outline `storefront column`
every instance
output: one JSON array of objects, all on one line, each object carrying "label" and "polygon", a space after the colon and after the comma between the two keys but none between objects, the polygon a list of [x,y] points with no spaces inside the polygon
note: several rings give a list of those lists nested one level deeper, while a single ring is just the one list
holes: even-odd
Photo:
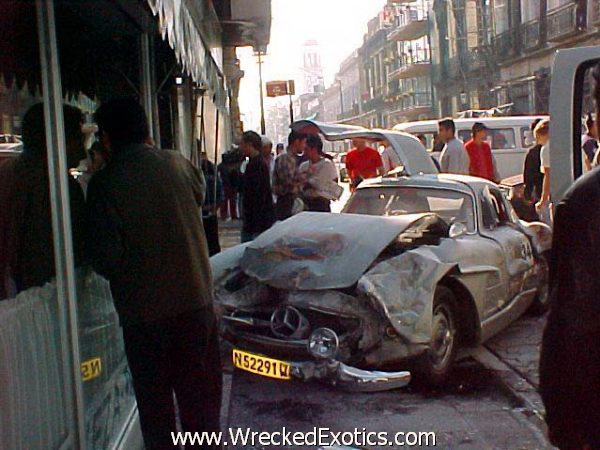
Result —
[{"label": "storefront column", "polygon": [[141,60],[141,100],[148,119],[150,136],[159,143],[161,138],[156,134],[157,124],[154,115],[155,110],[153,97],[154,97],[153,81],[154,77],[152,75],[153,71],[152,50],[152,37],[147,33],[142,33],[140,36]]},{"label": "storefront column", "polygon": [[66,142],[64,133],[63,100],[55,24],[54,5],[53,0],[36,0],[37,23],[38,29],[46,136],[52,223],[56,272],[58,310],[60,316],[61,338],[67,340],[62,342],[62,356],[64,364],[64,393],[71,410],[67,412],[71,419],[72,441],[68,447],[85,450],[85,431],[83,399],[83,392],[81,382],[76,290],[70,210],[66,153]]}]

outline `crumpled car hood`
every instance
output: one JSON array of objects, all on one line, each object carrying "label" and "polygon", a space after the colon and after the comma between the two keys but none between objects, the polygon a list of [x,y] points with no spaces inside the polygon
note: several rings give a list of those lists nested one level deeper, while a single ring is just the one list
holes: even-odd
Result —
[{"label": "crumpled car hood", "polygon": [[306,211],[276,225],[271,229],[261,235],[246,248],[240,262],[240,266],[245,273],[273,287],[281,289],[294,290],[338,289],[349,287],[356,283],[377,257],[398,235],[412,224],[428,214],[417,214],[387,217],[347,214],[307,213]]}]

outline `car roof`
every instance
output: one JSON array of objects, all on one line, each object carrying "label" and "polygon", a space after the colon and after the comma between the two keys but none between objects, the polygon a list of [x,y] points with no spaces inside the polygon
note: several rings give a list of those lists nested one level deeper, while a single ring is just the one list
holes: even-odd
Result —
[{"label": "car roof", "polygon": [[360,184],[358,189],[401,187],[413,187],[445,189],[459,191],[467,194],[474,195],[482,190],[487,186],[494,187],[498,186],[485,179],[463,175],[449,174],[426,174],[420,175],[393,177],[383,177],[367,180]]},{"label": "car roof", "polygon": [[[468,118],[461,118],[453,119],[458,129],[465,126],[470,129],[474,123],[478,122],[483,123],[489,126],[528,126],[535,120],[548,118],[548,116],[542,115],[535,115],[531,116],[508,116],[490,117]],[[411,131],[416,132],[428,130],[437,130],[438,120],[425,120],[427,121],[408,122],[395,125],[393,130],[404,131]]]}]

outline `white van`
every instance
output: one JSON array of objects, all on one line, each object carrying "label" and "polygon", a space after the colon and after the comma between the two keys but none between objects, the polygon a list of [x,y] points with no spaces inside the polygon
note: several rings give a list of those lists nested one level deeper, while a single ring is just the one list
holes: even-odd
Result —
[{"label": "white van", "polygon": [[[498,166],[498,170],[502,179],[523,173],[523,165],[527,150],[532,144],[534,140],[530,128],[531,124],[537,119],[545,119],[549,116],[523,116],[487,117],[460,119],[454,119],[456,126],[458,138],[464,142],[468,141],[471,137],[471,129],[474,123],[479,122],[484,123],[489,129],[489,136],[488,140],[492,148],[493,154]],[[439,157],[440,149],[438,145],[434,150],[434,139],[437,134],[438,120],[427,120],[429,121],[409,122],[396,125],[393,130],[407,132],[413,134],[422,134],[426,137],[428,151],[432,152],[434,156]]]}]

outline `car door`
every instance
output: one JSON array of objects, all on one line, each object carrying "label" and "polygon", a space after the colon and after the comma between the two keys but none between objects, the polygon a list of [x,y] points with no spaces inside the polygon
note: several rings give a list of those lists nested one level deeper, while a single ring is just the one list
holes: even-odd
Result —
[{"label": "car door", "polygon": [[[524,285],[534,265],[533,250],[529,239],[518,227],[514,222],[504,198],[500,190],[494,187],[486,187],[483,191],[481,197],[481,206],[485,221],[488,225],[481,228],[481,235],[494,241],[501,248],[503,257],[503,272],[501,276],[504,286],[505,298],[494,299],[496,310],[500,310],[508,306],[523,290]],[[484,216],[488,216],[487,221]]]}]

